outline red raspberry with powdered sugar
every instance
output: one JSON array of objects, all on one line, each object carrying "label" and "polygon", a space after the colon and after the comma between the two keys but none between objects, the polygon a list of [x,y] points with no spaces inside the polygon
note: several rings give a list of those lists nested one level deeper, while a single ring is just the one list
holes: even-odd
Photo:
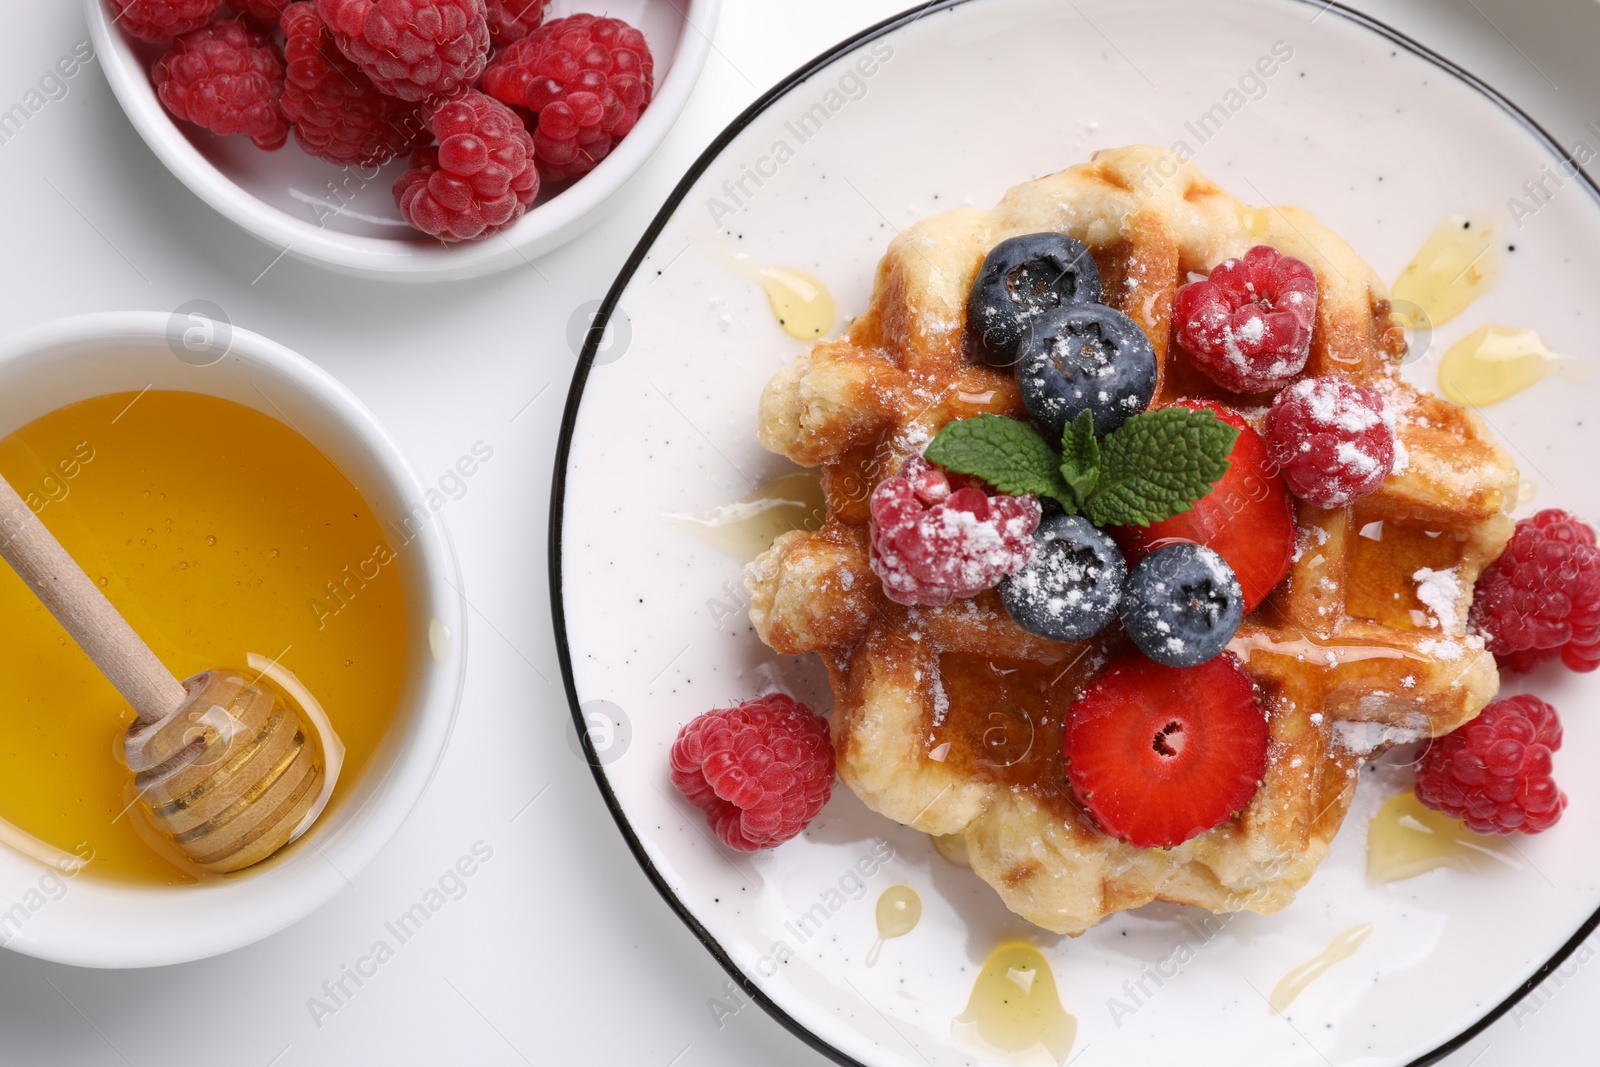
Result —
[{"label": "red raspberry with powdered sugar", "polygon": [[1003,578],[1020,570],[1031,559],[1034,533],[1043,515],[1038,500],[1031,496],[990,495],[972,485],[953,486],[950,477],[917,454],[905,459],[899,475],[884,480],[874,489],[870,502],[872,521],[870,564],[889,599],[905,605],[943,605],[997,586]]},{"label": "red raspberry with powdered sugar", "polygon": [[1377,489],[1394,468],[1396,444],[1392,411],[1376,388],[1357,385],[1339,375],[1303,379],[1279,393],[1265,419],[1263,434],[1269,456],[1279,467],[1290,490],[1301,499],[1320,508],[1340,508]]},{"label": "red raspberry with powdered sugar", "polygon": [[1299,260],[1282,254],[1270,246],[1260,245],[1216,267],[1207,278],[1180,286],[1174,301],[1173,320],[1176,340],[1196,365],[1219,384],[1236,393],[1253,393],[1280,389],[1303,370],[1309,355],[1317,301],[1317,282],[1311,267]]},{"label": "red raspberry with powdered sugar", "polygon": [[714,833],[730,847],[747,853],[773,847],[796,836],[817,816],[829,798],[835,773],[835,758],[827,721],[785,694],[771,694],[735,707],[703,713],[683,727],[671,748],[670,761],[672,783],[691,803],[703,810]]}]

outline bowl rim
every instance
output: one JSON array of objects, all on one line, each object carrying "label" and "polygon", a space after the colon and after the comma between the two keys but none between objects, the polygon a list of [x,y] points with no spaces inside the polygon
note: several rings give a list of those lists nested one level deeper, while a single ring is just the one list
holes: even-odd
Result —
[{"label": "bowl rim", "polygon": [[[442,763],[454,728],[465,683],[467,619],[458,558],[441,514],[412,535],[418,551],[418,584],[431,602],[432,616],[450,630],[449,648],[424,660],[412,702],[416,717],[373,792],[341,822],[338,834],[312,844],[321,861],[277,865],[255,876],[200,886],[152,887],[97,881],[87,891],[104,907],[166,905],[176,914],[203,895],[229,908],[229,922],[188,922],[178,938],[168,918],[146,928],[136,921],[119,925],[127,934],[112,942],[52,924],[38,936],[8,938],[5,949],[67,965],[102,968],[152,967],[195,961],[241,948],[294,924],[330,900],[389,843],[422,799]],[[285,390],[299,393],[334,419],[372,463],[376,475],[402,500],[422,500],[427,489],[394,436],[349,388],[307,358],[257,333],[234,326],[225,358],[264,370]],[[39,375],[54,355],[93,346],[168,346],[171,314],[123,311],[80,315],[39,324],[0,340],[0,370],[32,362],[22,373]],[[410,625],[430,625],[419,616]]]},{"label": "bowl rim", "polygon": [[[660,234],[693,186],[742,132],[773,105],[839,59],[930,14],[968,4],[975,0],[927,0],[845,38],[782,78],[730,122],[689,167],[635,246],[595,312],[571,380],[558,436],[552,476],[547,551],[551,608],[557,657],[570,714],[601,797],[635,859],[660,896],[747,997],[804,1044],[842,1067],[872,1067],[838,1048],[785,1011],[740,966],[677,893],[650,856],[608,780],[606,766],[595,749],[577,691],[563,598],[563,524],[568,466],[585,386],[607,332],[605,328]],[[1335,14],[1430,63],[1474,89],[1527,130],[1558,161],[1572,157],[1545,127],[1489,84],[1460,65],[1381,20],[1333,0],[1277,0]],[[1600,925],[1598,909],[1515,990],[1466,1028],[1410,1062],[1405,1067],[1431,1067],[1471,1041],[1545,981]],[[1575,161],[1572,167],[1581,186],[1600,202],[1600,184]]]},{"label": "bowl rim", "polygon": [[83,0],[89,35],[113,93],[133,126],[158,159],[194,194],[234,224],[285,255],[342,273],[386,280],[420,282],[478,277],[528,263],[560,246],[600,220],[603,210],[658,150],[685,107],[709,55],[722,0],[670,0],[683,19],[683,28],[665,75],[633,130],[592,172],[550,200],[534,208],[495,239],[450,245],[428,242],[422,234],[413,242],[329,231],[261,201],[230,178],[200,152],[162,106],[128,36],[113,26],[105,0]]}]

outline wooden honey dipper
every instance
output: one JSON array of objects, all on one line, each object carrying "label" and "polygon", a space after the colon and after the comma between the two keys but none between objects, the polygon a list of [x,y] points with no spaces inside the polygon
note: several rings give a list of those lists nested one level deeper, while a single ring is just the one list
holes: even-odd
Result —
[{"label": "wooden honey dipper", "polygon": [[270,857],[293,838],[321,796],[324,771],[321,752],[294,708],[228,670],[208,670],[181,682],[166,668],[4,478],[0,476],[0,553],[138,715],[124,736],[124,750],[139,803],[153,825],[188,861],[217,874],[239,870]]}]

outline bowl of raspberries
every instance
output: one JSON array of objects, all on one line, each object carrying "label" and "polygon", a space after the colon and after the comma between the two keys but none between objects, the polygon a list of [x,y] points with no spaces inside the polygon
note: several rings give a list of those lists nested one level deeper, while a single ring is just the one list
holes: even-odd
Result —
[{"label": "bowl of raspberries", "polygon": [[283,254],[352,274],[410,280],[475,277],[527,262],[579,234],[658,147],[683,107],[706,57],[719,0],[632,0],[599,13],[582,10],[594,0],[86,0],[91,34],[113,90],[139,133],[174,174],[213,208]]}]

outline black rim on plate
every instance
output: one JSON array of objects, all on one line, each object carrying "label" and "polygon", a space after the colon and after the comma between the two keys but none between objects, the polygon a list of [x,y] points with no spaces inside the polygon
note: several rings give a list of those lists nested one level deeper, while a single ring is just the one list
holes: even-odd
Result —
[{"label": "black rim on plate", "polygon": [[[972,0],[931,0],[883,21],[845,39],[785,77],[742,112],[704,150],[670,194],[625,263],[593,317],[571,382],[559,432],[551,490],[548,572],[555,639],[563,685],[583,751],[607,807],[633,855],[659,894],[747,996],[801,1041],[844,1067],[866,1067],[796,1021],[772,1000],[740,968],[673,890],[648,856],[609,783],[577,697],[565,619],[562,582],[562,536],[567,468],[578,411],[589,375],[615,307],[670,218],[696,182],[738,135],[769,107],[828,66],[874,40],[904,28],[930,14],[958,7]],[[1381,21],[1330,0],[1284,0],[1335,14],[1426,60],[1472,87],[1524,126],[1600,202],[1600,186],[1540,124],[1488,84],[1455,63]],[[1410,1063],[1408,1067],[1434,1065],[1475,1037],[1536,988],[1579,947],[1600,924],[1599,909],[1516,990],[1469,1027]]]}]

